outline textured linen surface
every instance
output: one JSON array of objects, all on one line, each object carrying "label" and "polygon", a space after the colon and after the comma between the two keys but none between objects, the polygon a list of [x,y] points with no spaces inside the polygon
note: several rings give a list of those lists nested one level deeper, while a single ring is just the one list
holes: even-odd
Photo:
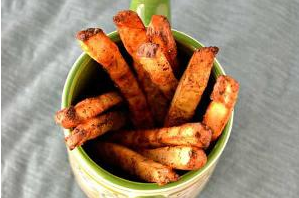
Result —
[{"label": "textured linen surface", "polygon": [[[299,1],[272,1],[268,0],[228,1],[217,0],[213,1],[196,0],[182,1],[172,1],[172,21],[173,27],[194,37],[205,45],[217,45],[220,49],[218,59],[228,74],[233,76],[240,82],[241,90],[235,113],[235,121],[230,140],[211,179],[200,197],[211,198],[220,197],[224,198],[261,197],[298,197],[299,191],[299,73]],[[101,27],[106,33],[115,30],[111,17],[119,10],[129,8],[129,1],[99,0],[84,1],[80,0],[22,0],[3,0],[2,5],[2,86],[2,128],[1,154],[2,194],[4,198],[18,197],[23,198],[42,197],[77,198],[85,196],[74,180],[68,161],[61,129],[53,123],[53,113],[60,108],[61,95],[64,83],[69,70],[81,51],[74,37],[76,31],[89,27]]]}]

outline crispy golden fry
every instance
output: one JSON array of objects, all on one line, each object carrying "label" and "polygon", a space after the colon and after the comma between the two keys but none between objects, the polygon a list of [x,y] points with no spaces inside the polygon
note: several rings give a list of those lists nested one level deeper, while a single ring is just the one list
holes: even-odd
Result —
[{"label": "crispy golden fry", "polygon": [[156,148],[166,146],[193,146],[201,148],[207,148],[210,144],[212,133],[211,129],[200,123],[188,123],[183,125],[174,127],[157,129],[142,130],[128,131],[120,131],[116,133],[112,134],[109,140],[115,142],[117,142],[126,146],[134,148]]},{"label": "crispy golden fry", "polygon": [[164,96],[157,86],[153,84],[149,76],[140,64],[136,53],[140,45],[148,41],[146,34],[146,29],[143,24],[137,13],[130,10],[124,10],[126,11],[121,11],[116,14],[113,18],[114,22],[117,27],[119,34],[124,45],[129,54],[131,55],[134,61],[133,65],[135,70],[137,74],[138,79],[146,95],[147,100],[150,107],[155,120],[159,125],[162,125],[168,109],[169,102]]},{"label": "crispy golden fry", "polygon": [[97,28],[91,28],[86,30],[78,32],[77,38],[80,42],[82,49],[94,59],[104,67],[104,68],[109,74],[111,78],[119,89],[128,103],[132,118],[133,124],[138,128],[149,128],[153,126],[153,121],[151,113],[147,104],[146,99],[135,78],[129,67],[122,56],[116,44],[110,40],[110,38],[106,36],[102,30]]},{"label": "crispy golden fry", "polygon": [[97,146],[96,150],[102,160],[104,160],[113,165],[117,166],[133,175],[135,175],[144,180],[148,182],[155,182],[159,185],[163,185],[178,180],[179,176],[169,167],[153,161],[153,160],[148,159],[137,153],[123,146],[112,143],[100,142]]},{"label": "crispy golden fry", "polygon": [[211,96],[211,100],[212,100],[208,107],[204,116],[203,123],[204,123],[211,128],[213,133],[212,136],[212,141],[214,141],[221,135],[222,131],[229,119],[232,111],[237,100],[239,88],[239,85],[237,81],[232,78],[228,76],[227,76],[222,75],[218,77],[212,93]]},{"label": "crispy golden fry", "polygon": [[164,126],[175,126],[180,125],[186,123],[191,120],[195,112],[195,110],[207,85],[215,56],[218,51],[218,47],[204,47],[195,51],[180,81],[174,96],[171,103],[169,110],[164,123]]},{"label": "crispy golden fry", "polygon": [[125,10],[117,13],[113,18],[113,20],[116,26],[122,41],[126,49],[131,56],[135,59],[136,57],[136,53],[141,44],[142,44],[148,41],[148,39],[146,35],[146,29],[142,21],[136,12],[129,10]]},{"label": "crispy golden fry", "polygon": [[71,106],[67,108],[61,110],[56,113],[55,118],[56,123],[60,124],[61,125],[65,128],[67,129],[75,127],[86,120],[100,114],[113,106],[120,104],[122,100],[121,96],[116,92],[110,92],[98,96],[96,97],[88,98],[80,102],[74,106]]},{"label": "crispy golden fry", "polygon": [[159,87],[159,88],[163,93],[165,97],[169,100],[171,100],[178,84],[178,80],[176,79],[174,75],[171,67],[164,54],[161,50],[157,44],[149,43],[144,43],[146,44],[142,44],[138,50],[137,55],[139,57],[139,61],[145,70],[146,70],[154,84]]},{"label": "crispy golden fry", "polygon": [[186,170],[195,170],[200,168],[204,166],[207,161],[207,157],[204,151],[203,150],[196,147],[186,146],[175,146],[173,147],[164,147],[152,149],[142,149],[138,150],[139,153],[145,157],[146,157],[160,163],[168,166],[175,169]]},{"label": "crispy golden fry", "polygon": [[66,143],[71,151],[73,149],[76,147],[81,145],[88,140],[93,139],[109,131],[112,131],[120,129],[121,127],[125,125],[125,121],[126,121],[124,114],[123,114],[119,112],[111,112],[92,118],[88,120],[84,123],[79,125],[72,131],[70,135],[65,138]]},{"label": "crispy golden fry", "polygon": [[[151,111],[158,126],[162,126],[169,107],[169,100],[167,100],[161,91],[157,86],[153,84],[149,76],[144,70],[143,68],[141,68],[140,70],[139,68],[138,76],[140,77],[140,81],[147,98],[148,103],[150,107]],[[137,68],[142,67],[140,64],[136,62],[134,62],[134,67]]]},{"label": "crispy golden fry", "polygon": [[177,53],[177,49],[175,40],[172,34],[170,25],[166,17],[161,15],[153,15],[151,19],[151,21],[147,29],[147,35],[149,39],[149,41],[153,43],[158,44],[161,49],[165,55],[172,68],[175,74],[176,72],[177,74],[178,70]]}]

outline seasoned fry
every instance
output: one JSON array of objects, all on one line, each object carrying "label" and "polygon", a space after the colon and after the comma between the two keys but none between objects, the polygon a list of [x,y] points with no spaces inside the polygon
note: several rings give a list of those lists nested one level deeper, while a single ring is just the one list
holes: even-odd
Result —
[{"label": "seasoned fry", "polygon": [[179,176],[169,167],[153,161],[153,160],[148,159],[137,153],[127,148],[117,144],[104,142],[100,142],[97,146],[96,150],[100,157],[100,159],[104,160],[113,165],[117,166],[133,175],[135,175],[144,180],[148,182],[155,182],[159,185],[164,185],[170,182],[178,181]]},{"label": "seasoned fry", "polygon": [[113,20],[116,26],[122,41],[125,47],[128,52],[132,57],[134,61],[133,65],[135,70],[137,74],[138,79],[144,91],[149,105],[152,113],[156,122],[160,125],[162,125],[167,112],[169,103],[170,101],[166,99],[158,87],[153,84],[148,74],[139,63],[139,59],[136,55],[137,51],[141,44],[148,42],[146,34],[146,29],[142,21],[137,14],[137,13],[130,10],[125,10],[117,13],[113,18]]},{"label": "seasoned fry", "polygon": [[112,131],[120,129],[121,127],[125,125],[125,121],[126,121],[125,117],[122,113],[118,112],[111,112],[92,118],[88,120],[84,123],[79,125],[72,131],[70,135],[65,138],[66,143],[68,146],[70,150],[72,150],[76,147],[81,145],[88,140],[93,139],[109,131]]},{"label": "seasoned fry", "polygon": [[128,52],[133,58],[134,60],[136,57],[136,53],[141,44],[148,42],[148,39],[146,35],[146,29],[142,21],[136,12],[129,10],[125,10],[117,13],[113,18],[113,20],[116,26],[122,41],[125,47]]},{"label": "seasoned fry", "polygon": [[186,170],[195,170],[200,168],[205,165],[207,161],[207,157],[204,151],[203,150],[196,147],[186,146],[176,146],[172,147],[164,147],[152,149],[142,149],[138,150],[139,153],[148,158],[160,163],[168,166],[175,169]]},{"label": "seasoned fry", "polygon": [[100,114],[113,106],[120,104],[122,100],[121,96],[116,92],[109,92],[92,98],[88,98],[80,102],[74,106],[71,106],[67,108],[65,108],[57,112],[55,116],[55,121],[62,126],[67,129],[75,127],[86,120]]},{"label": "seasoned fry", "polygon": [[212,129],[212,141],[214,141],[221,135],[222,131],[229,119],[232,111],[237,100],[239,88],[238,82],[232,78],[228,76],[221,75],[217,79],[216,83],[214,86],[213,91],[211,95],[211,102],[208,107],[204,116],[203,122]]},{"label": "seasoned fry", "polygon": [[80,43],[83,50],[104,67],[104,68],[109,74],[111,78],[119,89],[128,103],[132,118],[132,121],[136,128],[149,128],[153,126],[153,121],[151,113],[147,104],[146,99],[135,78],[129,67],[122,56],[116,44],[110,40],[110,38],[106,36],[102,30],[98,28],[91,28],[86,30],[78,32],[77,37]]},{"label": "seasoned fry", "polygon": [[191,120],[195,112],[195,110],[207,85],[215,56],[218,51],[218,47],[204,47],[195,51],[180,81],[173,98],[167,115],[164,124],[167,127],[180,125],[186,123]]},{"label": "seasoned fry", "polygon": [[149,39],[149,41],[153,43],[158,44],[161,49],[165,55],[172,68],[175,74],[179,71],[178,70],[177,53],[177,49],[175,40],[171,31],[171,28],[169,23],[166,17],[161,15],[153,15],[151,19],[151,21],[147,29],[147,35]]},{"label": "seasoned fry", "polygon": [[193,146],[201,148],[207,148],[209,145],[211,140],[212,132],[210,128],[200,123],[188,123],[183,125],[174,127],[157,129],[142,130],[128,131],[120,131],[116,133],[112,134],[109,140],[115,142],[117,142],[126,146],[134,148],[136,147],[141,148],[156,148],[166,146]]},{"label": "seasoned fry", "polygon": [[142,44],[138,50],[137,55],[139,57],[139,61],[143,67],[148,73],[152,81],[163,93],[165,97],[169,100],[171,100],[178,84],[178,80],[176,79],[174,75],[171,67],[165,56],[161,50],[158,45],[151,43],[144,43],[146,44]]},{"label": "seasoned fry", "polygon": [[139,63],[135,62],[133,63],[135,68],[140,68],[138,73],[138,77],[140,77],[140,81],[147,98],[148,103],[150,107],[151,111],[158,126],[162,126],[166,115],[167,113],[170,101],[166,99],[162,92],[161,91],[157,86],[153,84],[149,76]]}]

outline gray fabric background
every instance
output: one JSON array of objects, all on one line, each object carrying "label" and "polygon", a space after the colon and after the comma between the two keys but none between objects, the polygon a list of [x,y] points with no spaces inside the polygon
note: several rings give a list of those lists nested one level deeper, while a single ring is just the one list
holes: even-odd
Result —
[{"label": "gray fabric background", "polygon": [[[218,58],[228,74],[233,76],[240,82],[241,88],[232,135],[213,176],[204,191],[201,197],[213,198],[218,197],[226,198],[259,197],[298,197],[299,191],[299,66],[299,1],[287,1],[254,0],[246,1],[207,1],[201,0],[179,1],[172,1],[172,15],[173,27],[190,35],[206,45],[216,45],[220,47]],[[3,0],[2,5],[2,120],[2,147],[1,154],[2,194],[4,198],[17,197],[68,197],[77,198],[85,196],[74,181],[68,162],[61,129],[53,123],[53,113],[60,108],[61,93],[68,72],[81,51],[73,35],[82,28],[98,26],[109,32],[115,30],[111,17],[119,10],[128,8],[129,1],[94,0],[88,1],[72,0],[38,1]]]}]

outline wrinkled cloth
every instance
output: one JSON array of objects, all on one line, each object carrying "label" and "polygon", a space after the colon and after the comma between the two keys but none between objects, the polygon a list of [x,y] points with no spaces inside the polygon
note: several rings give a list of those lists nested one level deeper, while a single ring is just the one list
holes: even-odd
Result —
[{"label": "wrinkled cloth", "polygon": [[[299,193],[299,35],[299,2],[294,0],[286,1],[255,0],[247,1],[209,1],[199,0],[181,1],[172,1],[172,28],[185,32],[207,46],[211,45],[220,47],[217,57],[228,75],[235,77],[240,83],[240,95],[235,111],[235,118],[231,137],[211,179],[200,197],[211,198],[219,197],[226,198],[260,197],[265,198],[298,197]],[[116,30],[111,18],[116,12],[129,7],[129,1],[101,0],[91,1],[75,0],[71,1],[63,0],[32,0],[28,1],[12,0],[3,0],[2,5],[2,77],[2,100],[1,151],[2,197],[7,198],[15,197],[23,198],[46,197],[73,198],[86,197],[73,178],[67,157],[62,130],[54,124],[53,115],[60,107],[61,95],[66,77],[77,57],[82,53],[74,37],[76,31],[89,27],[101,27],[106,33]]]}]

